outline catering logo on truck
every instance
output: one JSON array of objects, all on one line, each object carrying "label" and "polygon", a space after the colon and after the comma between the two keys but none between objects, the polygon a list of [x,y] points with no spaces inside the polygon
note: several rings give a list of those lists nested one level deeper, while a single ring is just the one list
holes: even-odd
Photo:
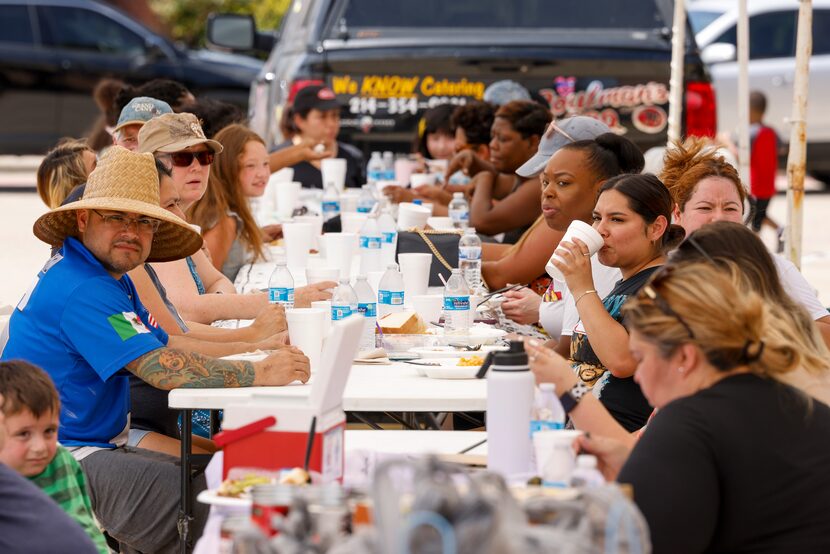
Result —
[{"label": "catering logo on truck", "polygon": [[644,133],[655,134],[665,129],[667,122],[666,111],[661,106],[669,102],[669,90],[663,83],[651,82],[636,85],[605,88],[600,80],[593,81],[583,90],[577,91],[575,85],[576,79],[572,77],[557,77],[554,81],[554,88],[541,89],[539,93],[548,103],[552,113],[556,118],[572,115],[589,115],[602,120],[617,132],[624,133],[626,129],[620,124],[619,115],[621,111],[631,114],[633,127]]},{"label": "catering logo on truck", "polygon": [[485,84],[480,81],[470,81],[465,78],[456,80],[436,77],[429,75],[423,77],[417,76],[408,77],[395,75],[368,75],[353,78],[349,75],[332,76],[331,83],[331,89],[338,95],[344,95],[370,97],[379,99],[444,96],[460,96],[478,99],[483,98]]}]

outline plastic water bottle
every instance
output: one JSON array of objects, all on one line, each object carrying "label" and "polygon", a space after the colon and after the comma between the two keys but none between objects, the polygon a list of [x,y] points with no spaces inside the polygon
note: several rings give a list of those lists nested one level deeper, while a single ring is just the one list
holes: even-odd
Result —
[{"label": "plastic water bottle", "polygon": [[394,263],[397,245],[398,234],[395,221],[389,212],[388,205],[382,209],[378,218],[378,226],[382,240],[381,247],[381,259],[382,267],[388,267],[388,265]]},{"label": "plastic water bottle", "polygon": [[[565,415],[564,410],[555,391],[555,385],[551,383],[541,383],[536,391],[533,413],[530,428],[531,441],[536,432],[547,430],[556,430],[564,428],[565,420]],[[535,454],[532,450],[531,455],[532,464],[536,466]]]},{"label": "plastic water bottle", "polygon": [[285,259],[280,259],[270,277],[269,282],[269,302],[280,304],[286,309],[294,307],[294,280],[292,275],[287,267]]},{"label": "plastic water bottle", "polygon": [[336,186],[332,181],[326,184],[322,199],[322,213],[324,221],[328,221],[340,214],[340,195]]},{"label": "plastic water bottle", "polygon": [[394,156],[393,152],[389,151],[384,151],[382,157],[383,162],[384,166],[383,175],[382,179],[388,181],[395,181],[394,160]]},{"label": "plastic water bottle", "polygon": [[358,299],[354,290],[351,286],[348,278],[341,278],[338,285],[333,294],[331,301],[332,321],[336,321],[347,318],[353,313],[357,313],[358,309]]},{"label": "plastic water bottle", "polygon": [[494,353],[487,377],[487,414],[488,470],[500,473],[505,476],[526,474],[532,471],[531,458],[532,446],[530,434],[526,431],[530,426],[533,404],[535,379],[528,366],[528,358],[522,342],[512,340],[507,351]]},{"label": "plastic water bottle", "polygon": [[482,242],[476,233],[475,228],[467,227],[463,235],[459,241],[459,266],[465,279],[472,290],[476,290],[482,285],[481,268]]},{"label": "plastic water bottle", "polygon": [[376,348],[376,343],[375,339],[376,333],[377,309],[377,296],[368,281],[366,275],[359,275],[355,284],[354,289],[357,296],[357,309],[360,314],[364,316],[365,320],[364,332],[361,339],[360,350],[372,350]]},{"label": "plastic water bottle", "polygon": [[373,187],[376,187],[377,182],[383,179],[385,170],[384,162],[381,155],[381,152],[375,151],[371,153],[371,157],[367,165],[367,183]]},{"label": "plastic water bottle", "polygon": [[453,269],[450,279],[447,282],[444,292],[443,313],[444,311],[444,327],[445,333],[460,331],[464,332],[468,330],[470,326],[470,289],[466,281],[462,275],[460,269]]},{"label": "plastic water bottle", "polygon": [[558,397],[553,383],[540,383],[535,399],[533,419],[531,423],[531,434],[543,430],[556,430],[563,429],[565,424],[565,412]]},{"label": "plastic water bottle", "polygon": [[383,267],[381,262],[382,238],[379,228],[377,216],[375,214],[371,214],[361,228],[359,235],[359,249],[361,261],[360,266],[360,271],[363,275],[373,271],[380,271]]},{"label": "plastic water bottle", "polygon": [[596,456],[584,454],[576,457],[576,466],[571,474],[570,483],[571,487],[599,487],[605,485],[606,481],[604,477],[597,467],[598,464]]},{"label": "plastic water bottle", "polygon": [[455,192],[448,208],[449,215],[455,228],[463,229],[467,227],[469,223],[469,205],[462,192]]},{"label": "plastic water bottle", "polygon": [[367,214],[371,212],[377,202],[377,200],[373,192],[373,185],[363,185],[362,189],[358,198],[357,205],[357,212]]},{"label": "plastic water bottle", "polygon": [[404,299],[404,285],[402,276],[398,270],[397,264],[392,263],[387,266],[387,269],[379,282],[378,299],[378,317],[381,318],[388,314],[403,311]]}]

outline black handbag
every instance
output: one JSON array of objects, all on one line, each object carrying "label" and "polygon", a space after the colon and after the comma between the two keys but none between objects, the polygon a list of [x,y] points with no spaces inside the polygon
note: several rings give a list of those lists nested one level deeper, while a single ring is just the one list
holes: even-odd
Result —
[{"label": "black handbag", "polygon": [[439,273],[448,279],[453,269],[459,266],[458,248],[459,240],[463,233],[463,230],[426,230],[413,228],[408,231],[402,231],[398,233],[397,254],[408,253],[429,253],[433,255],[430,271],[429,286],[443,286]]}]

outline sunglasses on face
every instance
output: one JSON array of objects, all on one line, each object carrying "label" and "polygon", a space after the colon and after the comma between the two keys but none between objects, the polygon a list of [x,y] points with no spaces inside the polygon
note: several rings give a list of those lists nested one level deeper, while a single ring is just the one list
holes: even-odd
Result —
[{"label": "sunglasses on face", "polygon": [[166,154],[164,156],[169,158],[173,166],[178,167],[189,167],[193,162],[194,158],[198,161],[201,166],[206,166],[212,164],[214,160],[214,152],[207,150],[193,153],[195,152],[178,152]]},{"label": "sunglasses on face", "polygon": [[642,288],[641,294],[650,299],[659,310],[665,315],[676,319],[684,328],[691,339],[695,339],[694,333],[686,321],[678,314],[658,292],[657,288],[672,272],[672,266],[664,266],[659,272],[655,273],[650,282]]}]

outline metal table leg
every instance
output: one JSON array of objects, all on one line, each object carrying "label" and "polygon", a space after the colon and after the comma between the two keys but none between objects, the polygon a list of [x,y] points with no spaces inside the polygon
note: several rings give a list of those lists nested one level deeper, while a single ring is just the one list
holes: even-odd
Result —
[{"label": "metal table leg", "polygon": [[178,528],[180,539],[180,553],[187,554],[189,548],[190,536],[190,525],[192,521],[191,474],[192,411],[184,408],[181,412],[181,493],[180,510],[178,522]]}]

